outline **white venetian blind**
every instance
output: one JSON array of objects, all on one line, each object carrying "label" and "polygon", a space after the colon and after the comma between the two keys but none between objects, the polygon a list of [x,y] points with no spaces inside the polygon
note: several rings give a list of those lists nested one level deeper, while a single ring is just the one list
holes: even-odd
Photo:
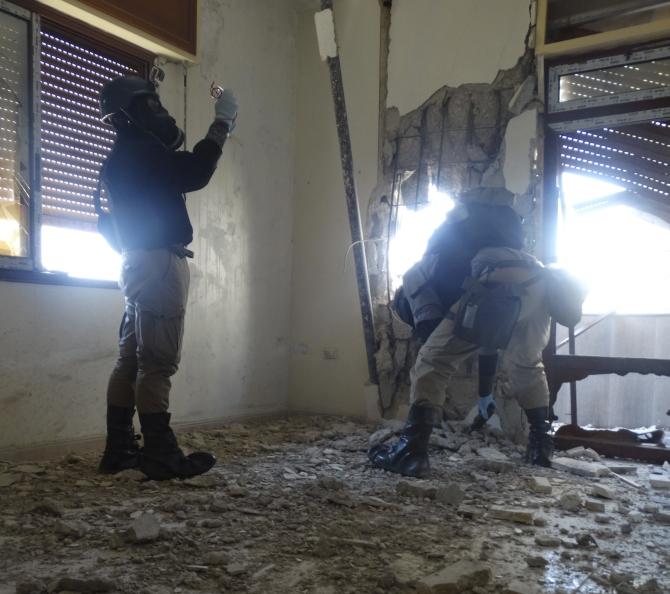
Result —
[{"label": "white venetian blind", "polygon": [[29,193],[30,168],[29,163],[29,123],[30,117],[28,51],[28,21],[10,14],[0,11],[0,255],[24,257],[29,255],[29,230],[30,226]]},{"label": "white venetian blind", "polygon": [[40,64],[41,76],[41,162],[42,224],[84,229],[94,229],[97,219],[92,202],[101,165],[111,148],[114,138],[113,130],[101,122],[98,95],[104,83],[113,78],[129,73],[137,74],[137,67],[121,59],[107,55],[89,45],[72,39],[56,30],[43,26],[41,32]]}]

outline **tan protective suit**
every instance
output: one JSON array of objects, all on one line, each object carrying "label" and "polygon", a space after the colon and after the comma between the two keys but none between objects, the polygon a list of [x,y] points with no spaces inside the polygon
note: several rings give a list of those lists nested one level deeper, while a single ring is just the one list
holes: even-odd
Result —
[{"label": "tan protective suit", "polygon": [[136,406],[140,414],[162,413],[168,411],[171,382],[170,377],[176,373],[180,359],[190,275],[187,260],[175,249],[132,250],[124,252],[120,284],[125,297],[125,314],[121,323],[119,346],[120,354],[109,380],[107,395],[108,404],[125,408]]},{"label": "tan protective suit", "polygon": [[[485,282],[521,284],[535,277],[539,279],[522,289],[521,311],[510,341],[505,351],[504,364],[511,383],[510,388],[523,410],[549,406],[549,393],[541,354],[549,341],[550,319],[545,297],[545,283],[541,278],[541,263],[531,255],[519,250],[508,248],[483,248],[472,261],[472,275]],[[422,405],[431,404],[438,407],[443,407],[446,390],[450,380],[462,362],[479,350],[479,346],[453,336],[454,321],[445,317],[432,333],[420,350],[415,364],[411,372],[410,402]],[[515,260],[536,263],[538,268],[518,267],[509,267],[494,269],[489,273],[486,267],[496,262]],[[452,313],[458,310],[459,302],[452,307]]]}]

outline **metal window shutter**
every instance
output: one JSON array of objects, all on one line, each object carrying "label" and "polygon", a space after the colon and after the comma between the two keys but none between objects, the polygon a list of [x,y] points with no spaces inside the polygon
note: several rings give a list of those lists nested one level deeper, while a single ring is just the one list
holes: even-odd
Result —
[{"label": "metal window shutter", "polygon": [[97,218],[92,203],[101,164],[111,149],[114,139],[113,129],[100,122],[98,95],[104,83],[113,78],[129,73],[137,74],[137,70],[122,59],[112,57],[46,26],[41,29],[40,62],[41,89],[40,94],[41,122],[40,138],[41,146],[42,224],[95,230]]}]

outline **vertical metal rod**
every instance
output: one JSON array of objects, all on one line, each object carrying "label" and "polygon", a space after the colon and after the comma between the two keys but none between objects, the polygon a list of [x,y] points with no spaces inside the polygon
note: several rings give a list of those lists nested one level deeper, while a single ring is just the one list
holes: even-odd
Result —
[{"label": "vertical metal rod", "polygon": [[[366,350],[369,379],[371,383],[378,384],[378,376],[375,355],[377,347],[366,258],[359,207],[355,184],[353,159],[341,67],[339,56],[327,58],[330,74],[331,87],[335,112],[336,125],[338,134],[342,169],[348,215],[353,246],[353,251]],[[322,0],[322,10],[332,9],[333,4],[332,0]]]},{"label": "vertical metal rod", "polygon": [[392,0],[379,0],[380,16],[380,34],[379,57],[379,93],[378,136],[378,179],[382,179],[384,172],[384,147],[386,132],[386,107],[388,92],[388,60],[389,56]]},{"label": "vertical metal rod", "polygon": [[[577,390],[576,381],[570,381],[570,398],[571,420],[572,425],[578,425],[577,406]],[[568,328],[569,336],[569,355],[575,355],[576,351],[575,344],[575,330],[574,325]]]}]

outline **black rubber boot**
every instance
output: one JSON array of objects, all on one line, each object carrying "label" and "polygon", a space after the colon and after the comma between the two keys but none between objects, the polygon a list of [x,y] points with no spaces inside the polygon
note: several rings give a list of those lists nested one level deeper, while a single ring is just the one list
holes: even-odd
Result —
[{"label": "black rubber boot", "polygon": [[99,464],[98,471],[103,474],[115,474],[122,471],[139,467],[138,455],[139,449],[133,425],[134,408],[126,408],[108,405],[107,410],[107,434],[105,450]]},{"label": "black rubber boot", "polygon": [[526,461],[531,464],[546,467],[551,467],[551,457],[553,453],[553,438],[549,433],[551,429],[551,423],[548,419],[548,409],[545,407],[530,409],[525,410],[529,425],[528,447],[526,454]]},{"label": "black rubber boot", "polygon": [[428,445],[434,422],[436,418],[436,408],[431,405],[423,406],[414,404],[409,410],[408,417],[398,442],[392,445],[379,444],[371,448],[368,452],[368,456],[373,466],[409,477],[426,478],[430,472],[430,467],[428,455]]},{"label": "black rubber boot", "polygon": [[211,469],[217,460],[211,453],[198,452],[185,456],[179,447],[175,436],[170,426],[171,415],[167,413],[155,413],[153,414],[140,414],[140,420],[144,441],[144,448],[140,451],[139,462],[139,469],[150,479],[159,481],[177,478],[182,479],[190,478],[204,473]]}]

